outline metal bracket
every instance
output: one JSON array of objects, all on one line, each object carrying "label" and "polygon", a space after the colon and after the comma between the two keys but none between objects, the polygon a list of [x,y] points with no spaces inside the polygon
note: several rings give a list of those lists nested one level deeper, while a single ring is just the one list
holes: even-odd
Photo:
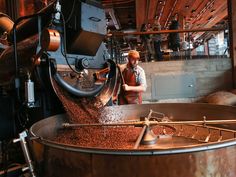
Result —
[{"label": "metal bracket", "polygon": [[27,131],[22,131],[24,132],[19,133],[19,137],[18,139],[14,139],[13,142],[14,143],[20,142],[22,150],[24,154],[25,159],[27,164],[27,167],[22,168],[22,172],[23,171],[29,170],[31,175],[31,177],[36,177],[36,175],[35,175],[33,166],[32,161],[30,157],[30,155],[27,145],[26,138],[28,135],[27,136]]}]

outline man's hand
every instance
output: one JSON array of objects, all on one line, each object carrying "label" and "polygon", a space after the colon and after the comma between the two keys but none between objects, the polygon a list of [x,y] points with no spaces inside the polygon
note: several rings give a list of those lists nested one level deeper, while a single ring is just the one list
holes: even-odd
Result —
[{"label": "man's hand", "polygon": [[122,87],[124,91],[129,91],[130,90],[128,85],[127,84],[123,84]]}]

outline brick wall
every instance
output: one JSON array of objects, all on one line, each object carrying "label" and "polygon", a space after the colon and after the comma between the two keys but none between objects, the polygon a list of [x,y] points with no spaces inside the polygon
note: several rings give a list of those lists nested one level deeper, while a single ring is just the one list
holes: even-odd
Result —
[{"label": "brick wall", "polygon": [[163,74],[184,73],[190,73],[195,75],[196,81],[196,97],[202,97],[211,93],[215,91],[222,90],[228,90],[232,89],[232,70],[231,59],[227,58],[220,58],[216,59],[200,59],[188,60],[170,61],[156,62],[140,63],[140,65],[145,71],[147,79],[147,83],[148,87],[146,92],[143,95],[143,101],[158,101],[152,99],[152,77],[159,74]]}]

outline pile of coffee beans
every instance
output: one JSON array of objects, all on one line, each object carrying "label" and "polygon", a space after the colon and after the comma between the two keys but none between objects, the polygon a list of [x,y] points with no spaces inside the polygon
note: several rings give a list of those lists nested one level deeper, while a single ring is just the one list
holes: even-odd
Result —
[{"label": "pile of coffee beans", "polygon": [[87,98],[81,98],[71,95],[66,91],[62,89],[64,88],[59,87],[55,81],[54,84],[54,88],[67,113],[69,116],[69,122],[72,123],[98,123],[101,113],[102,112],[104,108],[100,100],[95,97]]},{"label": "pile of coffee beans", "polygon": [[[60,143],[70,145],[74,145],[80,147],[88,148],[109,149],[132,149],[140,133],[141,133],[142,127],[126,126],[88,126],[73,128],[66,128],[59,131],[58,136],[54,140]],[[87,124],[92,123],[114,123],[119,122],[119,113],[114,109],[105,110],[101,102],[96,98],[77,98],[72,96],[61,88],[54,82],[55,89],[58,96],[64,106],[66,111],[69,116],[69,123]],[[168,133],[173,134],[173,129],[167,127],[159,126],[153,127],[153,131],[157,136],[163,134]]]},{"label": "pile of coffee beans", "polygon": [[[119,126],[109,127],[105,126],[93,127],[88,126],[84,127],[78,127],[75,129],[65,129],[61,130],[55,140],[56,141],[60,143],[70,145],[74,145],[80,147],[88,148],[109,149],[133,149],[135,142],[136,142],[139,135],[141,133],[142,127],[126,126]],[[173,134],[173,129],[169,128],[170,127],[158,126],[151,128],[155,135]],[[139,147],[142,148],[142,146]]]}]

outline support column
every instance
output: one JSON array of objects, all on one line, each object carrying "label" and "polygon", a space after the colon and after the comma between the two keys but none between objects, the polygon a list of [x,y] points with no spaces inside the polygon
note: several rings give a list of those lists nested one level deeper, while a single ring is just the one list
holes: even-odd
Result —
[{"label": "support column", "polygon": [[[185,25],[185,19],[183,15],[178,14],[179,30],[180,29],[184,29]],[[185,33],[179,33],[180,37],[180,39],[184,40],[185,38],[184,39]]]},{"label": "support column", "polygon": [[230,56],[232,60],[233,76],[233,87],[236,88],[236,1],[232,0],[228,0],[228,11],[229,29],[229,42],[230,42],[229,46],[230,52]]},{"label": "support column", "polygon": [[19,16],[19,4],[18,2],[20,1],[16,0],[5,0],[6,4],[6,13],[10,16],[13,21],[15,21]]}]

